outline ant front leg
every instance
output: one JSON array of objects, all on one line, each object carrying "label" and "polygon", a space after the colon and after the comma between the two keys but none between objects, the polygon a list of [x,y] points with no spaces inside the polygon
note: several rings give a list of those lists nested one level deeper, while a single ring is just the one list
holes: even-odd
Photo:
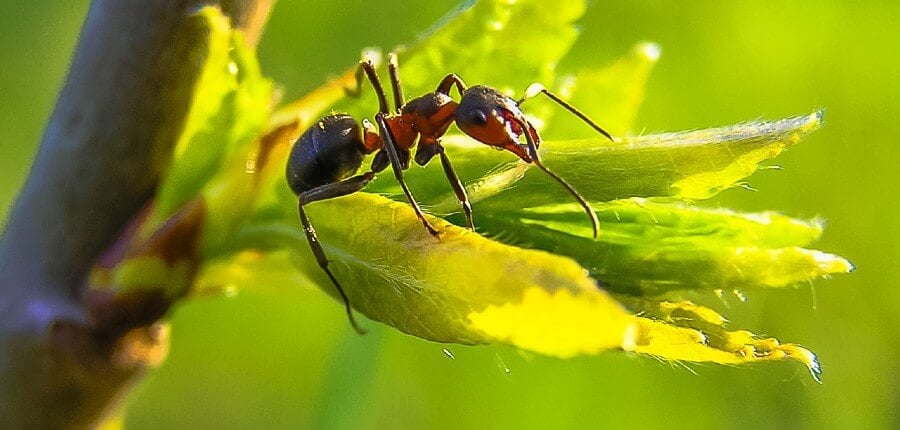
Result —
[{"label": "ant front leg", "polygon": [[405,182],[402,172],[402,167],[394,137],[385,119],[384,113],[378,113],[375,117],[377,123],[378,123],[380,135],[384,142],[383,150],[386,152],[396,179],[400,185],[417,216],[429,233],[434,237],[438,237],[439,232],[430,225],[424,216],[422,211]]},{"label": "ant front leg", "polygon": [[349,299],[338,281],[328,267],[329,262],[319,241],[317,235],[304,210],[304,206],[312,202],[343,196],[357,192],[374,179],[374,172],[367,173],[350,178],[340,182],[323,185],[301,193],[299,197],[298,208],[299,216],[311,250],[319,265],[327,275],[337,290],[344,302],[346,313],[353,328],[360,334],[366,334],[364,330],[358,325],[353,315]]},{"label": "ant front leg", "polygon": [[439,154],[442,166],[446,176],[460,203],[465,216],[468,228],[473,231],[475,230],[472,214],[472,207],[467,195],[465,188],[456,174],[451,164],[448,156],[446,155],[443,147],[439,146],[440,150]]},{"label": "ant front leg", "polygon": [[442,93],[449,96],[450,91],[455,84],[457,90],[461,97],[467,88],[467,87],[463,80],[459,76],[455,74],[449,74],[444,77],[437,87],[436,92]]},{"label": "ant front leg", "polygon": [[576,200],[583,208],[590,219],[593,231],[593,237],[597,239],[599,231],[599,220],[594,210],[587,201],[577,190],[561,177],[554,173],[543,164],[540,158],[538,151],[539,137],[533,127],[526,119],[519,117],[513,119],[522,129],[524,134],[530,155],[531,161],[540,169],[566,189]]},{"label": "ant front leg", "polygon": [[611,141],[614,141],[611,135],[592,120],[585,114],[555,94],[546,89],[541,83],[532,83],[526,90],[525,95],[516,102],[520,105],[525,101],[538,95],[539,94],[543,94],[566,109],[600,133]]}]

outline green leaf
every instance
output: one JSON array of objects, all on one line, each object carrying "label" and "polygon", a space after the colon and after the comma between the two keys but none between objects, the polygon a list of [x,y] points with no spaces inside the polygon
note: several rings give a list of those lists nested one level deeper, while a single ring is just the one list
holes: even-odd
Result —
[{"label": "green leaf", "polygon": [[[309,216],[332,263],[330,267],[342,284],[355,308],[369,317],[421,338],[440,342],[473,343],[506,343],[543,353],[562,357],[620,347],[630,342],[626,337],[632,319],[616,301],[599,288],[578,264],[568,259],[543,252],[523,249],[501,244],[434,218],[429,219],[441,232],[440,240],[432,237],[422,227],[408,205],[365,193],[352,195],[309,205]],[[336,297],[336,292],[310,253],[303,232],[295,226],[296,214],[291,214],[288,219],[240,232],[237,239],[259,244],[257,237],[278,238],[301,253],[300,263],[303,272],[313,277],[324,290]],[[241,277],[221,276],[229,270],[238,275],[242,270],[224,267],[206,272],[199,284],[214,285],[213,279],[228,278],[228,284],[240,288]],[[252,254],[245,253],[241,258],[258,261]],[[567,336],[547,336],[557,330]]]},{"label": "green leaf", "polygon": [[[400,72],[405,94],[410,98],[434,91],[441,79],[449,73],[456,73],[469,85],[486,84],[508,93],[523,92],[528,84],[537,81],[551,85],[556,79],[555,66],[569,50],[579,34],[572,24],[584,14],[585,4],[583,0],[561,0],[554,2],[553,13],[547,13],[545,2],[534,0],[481,0],[460,8],[443,20],[441,24],[423,36],[409,47],[398,46]],[[337,105],[336,110],[349,112],[358,118],[371,117],[377,112],[378,105],[369,86],[365,83],[362,97],[357,100],[351,99]]]},{"label": "green leaf", "polygon": [[661,359],[673,361],[710,362],[725,364],[744,364],[753,362],[789,359],[797,361],[805,365],[815,380],[821,383],[821,367],[815,354],[807,349],[794,344],[784,344],[773,338],[762,338],[746,330],[729,331],[725,329],[726,320],[713,310],[688,302],[653,301],[623,297],[619,297],[641,316],[636,318],[638,331],[634,343],[628,349],[638,353],[651,355]]},{"label": "green leaf", "polygon": [[[816,112],[809,115],[768,122],[754,122],[696,131],[619,138],[615,144],[601,138],[581,140],[543,142],[542,157],[547,166],[558,172],[590,201],[604,201],[632,197],[674,197],[691,200],[709,198],[721,191],[735,186],[758,170],[761,162],[775,157],[822,125],[822,112]],[[539,171],[519,162],[498,166],[508,160],[507,154],[481,150],[477,151],[468,143],[462,143],[469,151],[447,149],[453,152],[455,165],[460,165],[462,171],[471,170],[486,172],[495,170],[490,179],[498,179],[485,184],[478,182],[470,187],[472,196],[482,201],[475,206],[478,212],[486,212],[571,202],[572,198],[554,181]],[[451,200],[445,196],[439,209],[450,209]],[[428,178],[437,182],[437,176]]]},{"label": "green leaf", "polygon": [[478,225],[486,233],[500,236],[505,242],[533,247],[576,259],[608,290],[635,295],[654,295],[673,290],[725,290],[788,287],[838,273],[848,273],[854,268],[846,259],[830,254],[803,248],[821,235],[823,225],[820,220],[803,221],[775,213],[742,214],[725,209],[705,209],[682,204],[630,199],[594,205],[602,222],[598,239],[591,238],[591,227],[581,208],[575,205],[546,206],[516,211],[483,213],[478,218]]}]

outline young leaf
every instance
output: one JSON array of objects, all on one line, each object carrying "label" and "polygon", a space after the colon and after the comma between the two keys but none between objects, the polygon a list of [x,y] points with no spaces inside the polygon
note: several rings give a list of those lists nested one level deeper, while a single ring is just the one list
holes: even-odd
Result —
[{"label": "young leaf", "polygon": [[481,211],[478,225],[486,233],[500,236],[506,243],[523,244],[574,258],[596,277],[603,287],[612,291],[638,295],[657,295],[668,291],[691,289],[700,290],[772,288],[788,287],[838,273],[848,273],[854,268],[846,259],[830,254],[803,248],[821,235],[821,221],[802,221],[774,213],[742,214],[724,209],[704,209],[686,205],[631,199],[594,205],[601,222],[600,236],[595,240],[591,238],[591,227],[581,208],[573,204],[545,206],[515,211]]},{"label": "young leaf", "polygon": [[[673,197],[690,200],[705,199],[734,186],[757,171],[760,163],[777,156],[788,147],[797,143],[822,125],[822,112],[815,112],[809,115],[768,122],[760,121],[696,131],[625,137],[612,144],[604,138],[567,141],[549,141],[542,144],[542,157],[546,165],[558,170],[564,168],[565,178],[590,201],[604,201],[632,197]],[[559,185],[540,171],[529,169],[513,190],[510,184],[485,191],[474,185],[472,193],[483,200],[478,206],[480,212],[571,202],[571,196],[560,190]],[[508,159],[508,154],[469,150],[454,158],[454,163],[464,169],[487,172]],[[516,162],[500,169],[500,174],[508,174],[507,170],[523,170]]]},{"label": "young leaf", "polygon": [[770,361],[788,359],[798,361],[806,366],[816,381],[821,382],[821,368],[817,356],[807,349],[794,344],[783,344],[773,338],[761,338],[746,330],[729,331],[724,328],[726,320],[711,309],[688,302],[662,302],[639,299],[620,297],[635,311],[642,315],[636,318],[638,330],[635,344],[628,348],[635,352],[673,361],[712,362],[723,364],[742,364],[760,361]]},{"label": "young leaf", "polygon": [[[427,233],[407,205],[370,194],[361,193],[309,205],[309,214],[325,251],[332,258],[330,268],[340,280],[355,308],[369,317],[425,339],[442,342],[470,343],[506,343],[552,355],[565,356],[620,347],[628,342],[630,316],[572,260],[543,252],[522,249],[498,243],[435,218],[428,218],[442,232],[439,240]],[[298,261],[305,273],[310,275],[331,295],[337,294],[310,253],[302,231],[295,227],[293,214],[288,219],[239,234],[252,236],[238,239],[254,242],[253,236],[282,237],[282,242],[302,253]],[[555,331],[562,335],[546,336]],[[515,322],[530,321],[530,325]]]}]

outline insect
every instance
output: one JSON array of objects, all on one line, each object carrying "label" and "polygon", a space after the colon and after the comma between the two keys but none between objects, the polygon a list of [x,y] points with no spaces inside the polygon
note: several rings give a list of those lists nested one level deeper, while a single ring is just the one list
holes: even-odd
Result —
[{"label": "insect", "polygon": [[[471,206],[464,186],[455,172],[440,140],[454,121],[460,130],[476,140],[494,148],[511,152],[527,163],[535,165],[556,181],[574,197],[589,216],[595,238],[599,230],[599,220],[589,204],[570,184],[543,165],[538,152],[541,139],[534,127],[525,117],[519,106],[526,100],[539,94],[545,95],[575,115],[610,140],[611,136],[584,114],[539,84],[531,84],[522,99],[515,100],[490,87],[479,85],[468,87],[457,74],[447,74],[434,91],[406,102],[402,90],[396,56],[389,54],[388,68],[395,110],[389,110],[386,94],[372,61],[360,61],[355,88],[347,91],[356,96],[361,90],[364,74],[373,87],[379,101],[379,112],[373,117],[378,128],[366,119],[358,122],[348,114],[333,114],[325,116],[301,135],[293,145],[285,171],[289,186],[298,197],[299,217],[314,256],[341,296],[351,325],[359,334],[364,332],[355,321],[347,295],[329,268],[327,258],[304,208],[309,203],[351,194],[361,190],[389,165],[418,218],[429,233],[437,238],[440,233],[429,224],[403,178],[403,171],[409,167],[412,147],[417,147],[413,160],[422,167],[436,156],[440,159],[444,172],[463,210],[469,228],[474,229]],[[369,172],[356,174],[365,156],[375,153]],[[450,94],[454,87],[460,96],[459,103],[452,99]]]}]

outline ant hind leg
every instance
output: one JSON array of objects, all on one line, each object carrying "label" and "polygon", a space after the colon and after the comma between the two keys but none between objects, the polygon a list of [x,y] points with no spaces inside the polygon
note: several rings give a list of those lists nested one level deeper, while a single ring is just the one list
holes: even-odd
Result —
[{"label": "ant hind leg", "polygon": [[329,278],[342,298],[349,321],[356,332],[360,334],[366,333],[357,323],[353,314],[349,299],[342,287],[328,266],[329,263],[317,235],[304,210],[305,205],[312,202],[351,194],[360,190],[374,178],[374,172],[368,172],[340,182],[323,185],[300,194],[298,204],[299,216],[311,250],[319,265]]}]

